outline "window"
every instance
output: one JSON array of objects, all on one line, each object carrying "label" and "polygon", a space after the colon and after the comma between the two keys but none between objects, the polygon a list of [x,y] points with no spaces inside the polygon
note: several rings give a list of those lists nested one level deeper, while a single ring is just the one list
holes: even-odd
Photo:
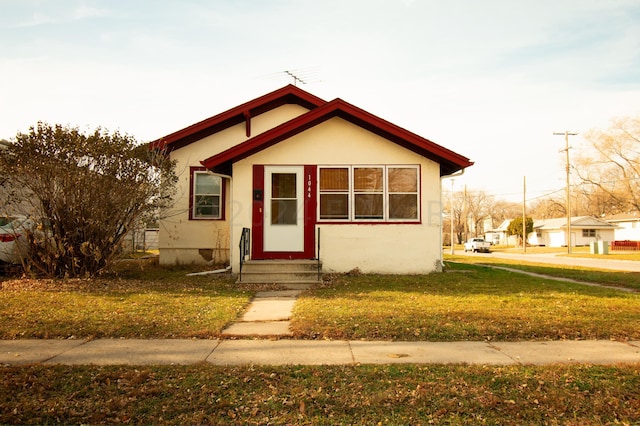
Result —
[{"label": "window", "polygon": [[297,208],[296,185],[296,173],[273,173],[272,178],[271,222],[272,225],[297,225]]},{"label": "window", "polygon": [[319,219],[333,221],[419,221],[419,191],[418,166],[320,166],[318,170],[319,200]]},{"label": "window", "polygon": [[596,230],[594,229],[583,229],[582,232],[582,236],[585,237],[596,237]]},{"label": "window", "polygon": [[339,220],[349,220],[349,168],[344,167],[338,168],[319,168],[320,214],[320,219]]},{"label": "window", "polygon": [[192,219],[222,219],[222,214],[221,204],[222,196],[222,181],[221,177],[213,175],[205,171],[193,171],[192,209],[191,213]]},{"label": "window", "polygon": [[384,195],[383,188],[383,168],[365,167],[353,167],[353,173],[354,177],[353,181],[354,203],[354,217],[356,220],[361,219],[379,220],[384,218],[383,209],[384,209],[383,202]]},{"label": "window", "polygon": [[411,168],[406,168],[388,167],[389,219],[400,219],[409,220],[418,218],[418,190],[417,169]]}]

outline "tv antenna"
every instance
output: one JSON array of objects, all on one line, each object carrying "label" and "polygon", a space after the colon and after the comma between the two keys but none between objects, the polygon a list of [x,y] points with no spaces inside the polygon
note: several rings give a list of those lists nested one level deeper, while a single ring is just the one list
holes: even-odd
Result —
[{"label": "tv antenna", "polygon": [[298,84],[304,84],[304,85],[321,81],[318,77],[319,71],[319,67],[315,66],[316,67],[310,67],[294,69],[290,69],[270,74],[264,77],[271,79],[289,81],[293,80],[293,85],[298,86]]},{"label": "tv antenna", "polygon": [[292,71],[286,70],[283,72],[285,73],[291,77],[293,78],[293,82],[296,87],[298,82],[299,82],[303,84],[308,84],[300,77],[298,77],[298,75],[293,73]]}]

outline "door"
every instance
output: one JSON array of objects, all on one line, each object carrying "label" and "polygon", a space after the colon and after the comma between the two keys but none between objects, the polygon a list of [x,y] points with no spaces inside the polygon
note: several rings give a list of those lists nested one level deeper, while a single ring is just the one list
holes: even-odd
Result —
[{"label": "door", "polygon": [[263,233],[263,252],[303,252],[305,247],[304,240],[305,233],[304,198],[304,166],[265,166]]}]

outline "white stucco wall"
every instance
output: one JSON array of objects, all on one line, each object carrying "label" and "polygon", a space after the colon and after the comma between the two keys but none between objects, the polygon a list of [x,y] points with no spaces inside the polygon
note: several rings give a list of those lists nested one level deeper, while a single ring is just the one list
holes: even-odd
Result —
[{"label": "white stucco wall", "polygon": [[[224,220],[189,220],[189,203],[190,167],[201,167],[201,161],[247,140],[245,123],[244,122],[171,152],[171,158],[177,161],[176,172],[179,178],[173,208],[165,214],[165,218],[160,221],[160,230],[159,244],[161,264],[198,264],[207,263],[210,256],[215,264],[229,261],[230,247],[230,229],[233,199],[230,179],[223,179],[226,190]],[[299,105],[285,105],[251,119],[251,137],[259,134],[308,111]]]},{"label": "white stucco wall", "polygon": [[[588,246],[591,242],[598,241],[610,241],[614,240],[614,229],[596,229],[596,237],[582,237],[582,228],[572,228],[572,246]],[[567,245],[566,236],[566,232],[563,230],[544,230],[542,233],[542,238],[543,244],[549,247],[562,247]]]},{"label": "white stucco wall", "polygon": [[617,240],[623,240],[640,241],[640,223],[636,221],[631,222],[618,222],[614,224],[620,227],[614,230],[614,234],[615,232],[614,239]]},{"label": "white stucco wall", "polygon": [[[421,209],[422,222],[418,224],[319,224],[321,231],[321,257],[324,271],[346,272],[356,267],[365,272],[392,273],[428,273],[437,269],[442,259],[441,238],[441,210],[439,164],[418,155],[372,133],[339,118],[333,118],[317,126],[234,164],[233,171],[233,222],[231,240],[231,247],[237,247],[242,227],[251,228],[252,184],[253,164],[279,165],[420,165]],[[235,271],[239,269],[238,251],[233,249],[231,253],[231,264]]]}]

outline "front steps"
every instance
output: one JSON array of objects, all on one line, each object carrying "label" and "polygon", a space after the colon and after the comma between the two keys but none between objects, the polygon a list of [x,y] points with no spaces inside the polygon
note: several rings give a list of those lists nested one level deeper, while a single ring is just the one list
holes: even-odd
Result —
[{"label": "front steps", "polygon": [[288,289],[307,289],[322,282],[322,265],[319,266],[317,260],[246,260],[243,265],[242,271],[237,282],[244,284],[278,284]]}]

